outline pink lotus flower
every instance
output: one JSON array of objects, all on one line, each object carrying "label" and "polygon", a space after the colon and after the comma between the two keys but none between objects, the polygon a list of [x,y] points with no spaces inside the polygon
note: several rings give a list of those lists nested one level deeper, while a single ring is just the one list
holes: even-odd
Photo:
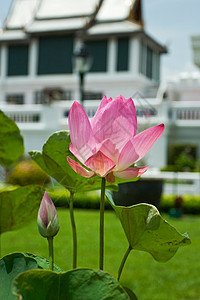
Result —
[{"label": "pink lotus flower", "polygon": [[38,223],[38,229],[40,233],[43,237],[53,237],[58,233],[59,229],[59,223],[57,213],[54,205],[48,193],[45,191],[44,195],[42,199],[38,214],[37,225]]},{"label": "pink lotus flower", "polygon": [[141,159],[146,154],[163,132],[164,128],[163,124],[150,128],[136,135],[137,131],[137,119],[135,107],[132,98],[126,99],[122,96],[119,96],[115,99],[110,98],[108,99],[104,96],[96,113],[90,122],[85,111],[79,103],[75,101],[72,106],[69,113],[69,125],[71,141],[70,150],[83,165],[90,169],[89,171],[80,164],[69,157],[67,159],[70,165],[75,172],[84,177],[90,178],[96,175],[101,177],[105,177],[108,182],[115,183],[115,176],[124,179],[132,179],[138,177],[148,170],[148,166],[142,167],[129,167]]}]

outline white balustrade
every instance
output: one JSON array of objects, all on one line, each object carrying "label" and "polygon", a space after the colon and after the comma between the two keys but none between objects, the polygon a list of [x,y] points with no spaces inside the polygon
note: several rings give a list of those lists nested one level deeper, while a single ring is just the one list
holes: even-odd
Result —
[{"label": "white balustrade", "polygon": [[142,179],[151,180],[161,179],[164,183],[163,192],[165,194],[187,195],[185,194],[195,195],[200,194],[200,173],[192,172],[162,172],[157,169],[149,169],[148,172],[147,172],[142,175]]},{"label": "white balustrade", "polygon": [[171,118],[172,122],[176,124],[177,126],[182,125],[188,125],[188,123],[189,121],[191,125],[196,126],[200,126],[200,122],[199,124],[200,118],[200,102],[194,101],[196,102],[189,102],[182,101],[178,102],[171,102],[170,105],[170,110]]},{"label": "white balustrade", "polygon": [[[200,102],[173,102],[165,101],[161,102],[158,98],[153,99],[145,99],[135,100],[136,112],[137,110],[138,123],[147,124],[157,123],[167,121],[173,123],[177,126],[187,124],[189,120],[192,125],[200,126],[199,122],[200,120]],[[67,120],[70,109],[74,101],[58,101],[60,102],[55,102],[49,105],[1,105],[0,108],[3,111],[20,126],[23,124],[29,125],[35,127],[38,123],[44,127],[48,127],[57,129],[61,128],[68,123]],[[84,107],[89,118],[93,117],[99,105],[100,101],[95,100],[91,101],[84,101]]]},{"label": "white balustrade", "polygon": [[[26,152],[34,149],[41,150],[44,143],[52,133],[58,130],[68,130],[68,119],[69,111],[74,101],[61,101],[59,102],[55,102],[49,105],[1,105],[0,108],[8,116],[16,122],[20,129],[24,137]],[[194,102],[187,103],[181,102],[159,101],[159,99],[146,99],[143,101],[135,101],[135,104],[138,117],[138,125],[139,131],[143,130],[148,127],[162,123],[162,122],[166,124],[166,130],[169,124],[179,127],[186,126],[196,126],[197,131],[200,126],[200,103]],[[200,193],[200,178],[198,173],[180,173],[158,172],[159,167],[166,165],[166,158],[161,158],[160,153],[166,152],[164,156],[167,156],[165,144],[162,144],[160,139],[158,149],[154,147],[154,152],[151,152],[150,164],[158,168],[155,172],[151,170],[144,174],[142,178],[162,178],[164,181],[169,180],[174,180],[175,176],[185,184],[178,184],[178,194],[193,193]],[[95,100],[93,101],[84,101],[84,107],[89,118],[93,117],[99,105],[100,101]],[[165,183],[164,191],[168,193],[173,193],[174,189],[173,184]],[[169,131],[167,129],[164,138],[168,135]],[[191,184],[187,184],[189,180]],[[148,159],[147,160],[147,164],[149,164]]]}]

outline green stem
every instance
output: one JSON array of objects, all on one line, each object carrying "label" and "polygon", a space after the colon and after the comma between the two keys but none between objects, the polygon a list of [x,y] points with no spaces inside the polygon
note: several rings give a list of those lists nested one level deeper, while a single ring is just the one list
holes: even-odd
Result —
[{"label": "green stem", "polygon": [[70,192],[70,197],[69,204],[70,214],[72,230],[73,240],[73,268],[76,268],[77,266],[77,238],[76,227],[74,215],[73,201],[73,197],[74,193],[72,192]]},{"label": "green stem", "polygon": [[53,243],[53,237],[48,237],[47,240],[48,240],[49,250],[49,269],[53,271],[54,265],[54,258]]},{"label": "green stem", "polygon": [[0,234],[0,259],[1,257],[1,232]]},{"label": "green stem", "polygon": [[101,191],[100,209],[100,237],[99,260],[99,269],[102,270],[103,270],[104,254],[104,206],[105,198],[104,200],[105,194],[105,189],[106,181],[104,177],[102,178]]},{"label": "green stem", "polygon": [[129,247],[125,253],[125,254],[121,262],[118,272],[118,281],[119,281],[122,271],[126,261],[129,254],[132,249],[132,248],[130,245]]}]

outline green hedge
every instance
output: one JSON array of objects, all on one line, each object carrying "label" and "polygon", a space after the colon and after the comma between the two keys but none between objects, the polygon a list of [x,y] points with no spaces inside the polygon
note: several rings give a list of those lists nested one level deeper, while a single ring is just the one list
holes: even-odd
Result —
[{"label": "green hedge", "polygon": [[[93,191],[94,192],[90,192],[81,194],[75,194],[74,199],[74,206],[75,208],[88,209],[99,209],[100,197],[100,193]],[[48,190],[48,192],[56,207],[68,207],[68,205],[70,194],[67,190],[63,189],[56,189],[54,190]],[[106,201],[105,204],[105,208],[107,209],[111,209],[111,208],[110,204]]]},{"label": "green hedge", "polygon": [[[100,193],[98,192],[89,192],[87,193],[79,194],[75,195],[74,202],[74,207],[76,208],[93,209],[99,209]],[[187,214],[200,214],[200,195],[195,196],[193,195],[185,195],[181,198],[183,198],[182,206],[183,208],[183,212]],[[66,189],[58,188],[60,189],[50,190],[48,191],[50,196],[54,202],[57,207],[68,206],[69,193]],[[172,208],[175,206],[175,196],[171,195],[163,195],[161,201],[161,205],[160,210],[166,212],[167,212]],[[106,200],[105,204],[105,208],[107,209],[111,209],[110,205]]]},{"label": "green hedge", "polygon": [[[187,214],[200,214],[200,195],[186,195],[182,196],[183,201],[182,204],[183,212]],[[163,195],[161,201],[161,211],[163,211],[167,212],[172,208],[175,206],[175,196],[171,195]]]},{"label": "green hedge", "polygon": [[[100,193],[94,191],[90,192],[81,194],[76,194],[74,198],[74,208],[91,209],[99,209]],[[182,204],[183,212],[186,214],[200,214],[200,195],[184,195]],[[57,207],[68,207],[68,202],[70,194],[67,190],[61,187],[57,188],[57,186],[55,189],[49,188],[47,191]],[[171,195],[163,195],[161,200],[161,204],[160,211],[167,212],[172,208],[175,207],[175,196]],[[0,191],[9,190],[17,187],[5,185],[0,187]],[[105,209],[112,209],[109,203],[106,200],[105,205]]]}]

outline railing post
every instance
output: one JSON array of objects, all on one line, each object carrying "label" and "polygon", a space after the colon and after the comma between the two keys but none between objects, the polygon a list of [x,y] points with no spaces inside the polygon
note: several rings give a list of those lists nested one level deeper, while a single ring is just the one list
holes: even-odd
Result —
[{"label": "railing post", "polygon": [[163,98],[162,105],[162,111],[161,109],[162,115],[162,119],[164,123],[168,122],[169,120],[169,110],[170,110],[168,98]]},{"label": "railing post", "polygon": [[60,122],[62,118],[62,110],[60,106],[59,108],[59,105],[55,103],[48,105],[42,105],[41,117],[41,121],[44,125],[44,128],[50,130],[55,131],[60,129]]}]

